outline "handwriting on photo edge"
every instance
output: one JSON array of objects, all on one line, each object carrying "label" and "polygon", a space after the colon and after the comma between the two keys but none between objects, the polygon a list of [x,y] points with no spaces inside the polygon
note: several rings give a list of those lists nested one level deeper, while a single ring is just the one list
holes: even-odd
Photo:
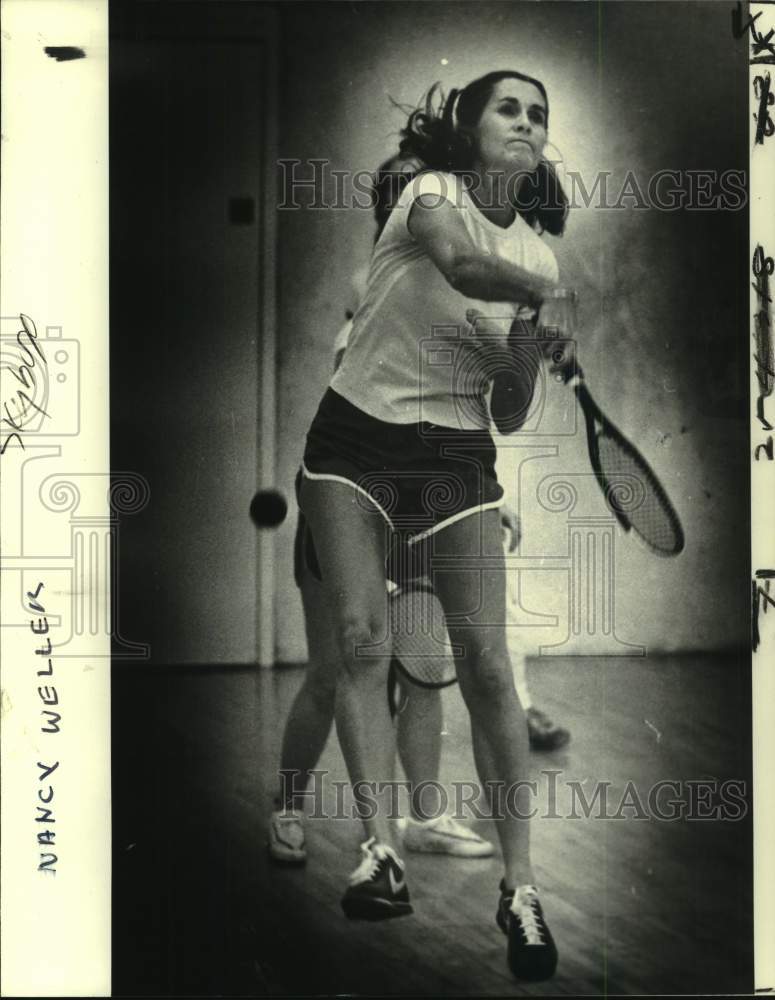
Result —
[{"label": "handwriting on photo edge", "polygon": [[[771,297],[769,289],[769,279],[775,269],[773,258],[766,255],[762,246],[758,243],[753,255],[752,270],[755,279],[752,283],[757,299],[757,310],[754,316],[754,325],[753,336],[757,346],[753,358],[756,363],[756,373],[759,390],[756,406],[757,418],[764,430],[769,431],[774,428],[765,415],[765,400],[772,395],[775,378],[775,355],[773,348],[771,329]],[[762,450],[770,462],[773,457],[772,440],[770,436],[766,444],[757,445],[754,450],[754,458],[758,461]]]},{"label": "handwriting on photo edge", "polygon": [[[38,871],[56,875],[59,857],[52,849],[56,844],[56,831],[53,827],[56,822],[53,805],[55,790],[51,775],[60,767],[60,762],[56,760],[52,763],[36,761],[38,783],[37,798],[39,803],[36,807],[37,841],[39,848],[50,848],[39,852]],[[53,677],[52,643],[49,634],[49,625],[45,614],[46,608],[38,598],[45,585],[40,581],[34,591],[27,592],[29,611],[37,617],[30,621],[31,632],[37,637],[46,636],[43,646],[35,649],[35,656],[46,658],[47,667],[35,671],[37,677]],[[61,714],[52,708],[59,705],[58,691],[54,685],[43,681],[36,691],[42,703],[40,732],[49,735],[60,734]],[[41,660],[35,663],[41,667]]]},{"label": "handwriting on photo edge", "polygon": [[[5,438],[0,445],[0,456],[4,453],[10,441],[15,438],[23,450],[25,446],[22,436],[24,426],[37,413],[46,418],[50,415],[31,398],[38,381],[34,372],[37,366],[42,370],[42,380],[47,379],[48,365],[42,348],[38,343],[38,336],[35,324],[29,316],[22,313],[18,316],[23,327],[17,333],[15,338],[21,357],[3,361],[2,367],[10,372],[23,388],[17,388],[13,397],[9,400],[3,400],[2,407],[5,414],[0,420],[0,424],[9,426],[13,429],[9,432],[3,427]],[[13,415],[9,405],[16,409]]]},{"label": "handwriting on photo edge", "polygon": [[756,124],[755,144],[763,145],[765,139],[775,134],[775,124],[768,109],[775,101],[775,95],[771,91],[771,79],[769,71],[764,76],[759,75],[754,78],[753,84],[755,97],[758,101],[758,109],[754,117]]},{"label": "handwriting on photo edge", "polygon": [[[749,65],[775,65],[775,26],[767,29],[765,11],[773,17],[773,12],[766,9],[775,7],[775,0],[749,0],[749,9],[748,18],[744,21],[743,3],[739,0],[731,13],[732,31],[734,38],[742,38],[747,32],[750,36],[750,46]],[[763,145],[765,139],[775,134],[775,125],[770,110],[775,101],[775,95],[771,90],[771,74],[767,72],[762,75],[757,75],[753,81],[754,94],[757,104],[757,109],[753,116],[756,123],[755,145]],[[751,9],[754,5],[766,8],[752,13]]]},{"label": "handwriting on photo edge", "polygon": [[752,650],[756,653],[761,641],[759,626],[759,612],[766,614],[769,606],[775,606],[775,600],[770,592],[772,579],[775,578],[775,569],[757,569],[752,583]]},{"label": "handwriting on photo edge", "polygon": [[762,7],[766,8],[775,6],[775,0],[749,0],[749,12],[748,19],[743,24],[743,5],[741,0],[737,0],[736,6],[731,13],[733,37],[740,39],[746,32],[750,32],[751,58],[750,65],[767,64],[775,65],[775,28],[771,28],[765,35],[757,23],[763,16],[765,11],[759,10],[754,14],[749,13],[751,6]]}]

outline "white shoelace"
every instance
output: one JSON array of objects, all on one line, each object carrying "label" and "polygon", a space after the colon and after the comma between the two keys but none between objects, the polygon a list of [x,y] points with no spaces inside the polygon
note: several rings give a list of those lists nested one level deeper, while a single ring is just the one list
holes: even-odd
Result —
[{"label": "white shoelace", "polygon": [[403,865],[391,848],[381,844],[376,844],[374,837],[360,845],[363,856],[359,865],[351,875],[349,879],[350,885],[357,885],[370,880],[377,874],[379,862],[387,857],[391,857],[403,872]]},{"label": "white shoelace", "polygon": [[512,902],[511,911],[519,920],[528,945],[540,945],[544,943],[543,937],[539,922],[539,916],[535,907],[538,902],[537,895],[533,892],[521,894],[517,891]]}]

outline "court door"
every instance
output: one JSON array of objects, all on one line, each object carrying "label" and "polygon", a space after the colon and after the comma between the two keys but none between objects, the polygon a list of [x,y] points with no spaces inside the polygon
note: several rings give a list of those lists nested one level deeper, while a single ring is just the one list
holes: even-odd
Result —
[{"label": "court door", "polygon": [[133,642],[149,644],[153,663],[271,663],[272,536],[256,532],[247,514],[255,491],[274,480],[274,167],[274,11],[258,4],[129,3],[111,5],[110,86],[111,308],[110,312],[112,471],[142,474],[151,490],[146,508],[120,520],[116,556],[118,655]]}]

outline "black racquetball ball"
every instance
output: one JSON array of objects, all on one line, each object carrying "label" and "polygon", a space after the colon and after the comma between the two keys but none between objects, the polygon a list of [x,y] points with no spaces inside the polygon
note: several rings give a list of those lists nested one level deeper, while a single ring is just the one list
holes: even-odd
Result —
[{"label": "black racquetball ball", "polygon": [[251,501],[250,508],[250,515],[253,522],[258,528],[269,528],[278,526],[283,522],[287,514],[287,501],[279,491],[272,489],[258,491]]}]

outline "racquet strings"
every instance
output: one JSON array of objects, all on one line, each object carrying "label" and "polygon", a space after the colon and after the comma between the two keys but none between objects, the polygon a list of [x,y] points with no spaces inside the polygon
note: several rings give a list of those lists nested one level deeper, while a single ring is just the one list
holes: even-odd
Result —
[{"label": "racquet strings", "polygon": [[617,517],[624,520],[654,551],[667,555],[676,555],[684,548],[684,538],[680,522],[663,487],[644,459],[628,441],[605,426],[597,438],[598,459],[607,503]]},{"label": "racquet strings", "polygon": [[456,681],[456,671],[442,606],[435,594],[430,589],[420,588],[395,591],[390,600],[390,624],[393,641],[392,653],[403,674],[416,684],[428,687],[444,687]]}]

